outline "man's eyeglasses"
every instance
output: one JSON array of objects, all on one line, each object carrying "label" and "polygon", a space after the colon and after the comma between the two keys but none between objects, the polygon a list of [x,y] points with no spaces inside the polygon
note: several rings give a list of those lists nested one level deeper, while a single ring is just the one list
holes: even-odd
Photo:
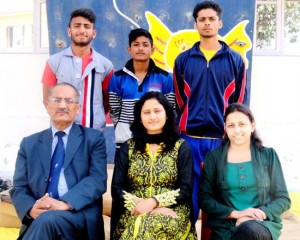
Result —
[{"label": "man's eyeglasses", "polygon": [[63,99],[61,98],[52,98],[54,99],[49,99],[48,102],[54,104],[58,105],[59,104],[60,104],[63,100],[65,104],[68,105],[78,104],[78,102],[72,99],[68,98]]}]

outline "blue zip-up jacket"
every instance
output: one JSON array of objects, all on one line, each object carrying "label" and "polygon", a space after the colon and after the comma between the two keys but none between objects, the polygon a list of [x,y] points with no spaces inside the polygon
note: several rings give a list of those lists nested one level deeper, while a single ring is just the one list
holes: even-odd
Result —
[{"label": "blue zip-up jacket", "polygon": [[179,126],[182,133],[198,137],[217,138],[222,138],[224,131],[224,124],[223,117],[225,109],[230,103],[237,102],[249,105],[249,101],[250,85],[247,81],[246,76],[246,67],[240,54],[232,50],[224,42],[219,41],[222,46],[209,62],[206,59],[199,46],[200,42],[195,43],[192,48],[182,53],[176,58],[173,75]]},{"label": "blue zip-up jacket", "polygon": [[174,92],[172,74],[171,74],[156,66],[152,58],[150,61],[147,74],[141,83],[134,74],[133,61],[131,58],[126,64],[124,68],[116,72],[111,78],[109,86],[109,94],[110,116],[113,122],[115,129],[115,140],[117,144],[123,143],[131,137],[130,127],[134,119],[134,108],[135,102],[141,98],[146,93],[152,91],[158,91],[165,95],[172,106],[175,106],[175,96]]}]

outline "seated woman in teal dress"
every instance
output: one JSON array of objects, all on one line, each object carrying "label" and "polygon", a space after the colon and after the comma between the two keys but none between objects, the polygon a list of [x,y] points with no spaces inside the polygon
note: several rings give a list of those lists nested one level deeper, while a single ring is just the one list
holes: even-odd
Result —
[{"label": "seated woman in teal dress", "polygon": [[184,140],[179,138],[179,134],[175,122],[175,116],[172,108],[167,99],[160,92],[147,92],[136,104],[134,110],[134,121],[131,127],[132,137],[121,146],[119,157],[116,158],[112,182],[112,196],[113,200],[111,226],[111,239],[186,239],[196,239],[194,228],[191,223],[191,200],[193,185],[193,165],[192,154],[189,146]]},{"label": "seated woman in teal dress", "polygon": [[206,223],[211,229],[211,239],[220,240],[246,240],[250,239],[269,240],[277,240],[280,236],[282,227],[281,220],[281,214],[290,208],[290,201],[280,162],[275,150],[271,148],[264,147],[255,130],[255,120],[250,110],[247,106],[235,103],[228,106],[225,112],[225,135],[222,146],[208,153],[205,160],[202,177],[200,182],[199,203],[201,209],[208,214],[208,219]]}]

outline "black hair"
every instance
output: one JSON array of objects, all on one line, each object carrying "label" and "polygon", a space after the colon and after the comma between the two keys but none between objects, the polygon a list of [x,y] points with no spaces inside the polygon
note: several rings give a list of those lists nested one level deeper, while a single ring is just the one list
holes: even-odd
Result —
[{"label": "black hair", "polygon": [[141,118],[141,111],[144,104],[147,100],[152,99],[156,99],[163,107],[166,113],[166,118],[167,116],[166,122],[163,128],[163,133],[164,145],[163,152],[166,152],[172,149],[179,138],[179,132],[178,127],[176,123],[176,116],[172,106],[167,99],[163,94],[159,92],[155,92],[151,91],[151,92],[146,93],[141,97],[139,101],[136,102],[134,109],[134,121],[130,128],[132,132],[132,138],[135,142],[136,150],[143,152],[145,152],[147,140],[147,131],[142,123]]},{"label": "black hair", "polygon": [[204,9],[212,9],[216,12],[219,19],[221,19],[222,11],[222,9],[219,4],[213,1],[203,1],[203,2],[196,4],[195,8],[194,6],[193,15],[195,22],[198,16],[198,12]]},{"label": "black hair", "polygon": [[153,46],[153,40],[152,36],[149,31],[146,30],[142,28],[139,28],[131,30],[128,36],[129,44],[130,47],[132,45],[130,44],[138,38],[138,37],[143,36],[149,39],[151,46],[152,48]]},{"label": "black hair", "polygon": [[79,8],[81,9],[77,9],[71,12],[70,17],[69,23],[69,27],[71,26],[71,22],[73,18],[81,16],[79,17],[82,17],[88,19],[94,26],[95,27],[96,20],[96,16],[94,12],[91,9],[87,8]]},{"label": "black hair", "polygon": [[[252,124],[255,120],[254,117],[250,109],[245,105],[237,103],[231,103],[226,109],[224,116],[224,122],[226,123],[227,116],[231,113],[236,112],[240,112],[247,116]],[[262,151],[264,147],[262,144],[262,141],[258,135],[256,130],[255,128],[251,135],[251,142]],[[224,137],[222,143],[222,145],[230,141],[229,140],[228,136],[225,132]]]}]

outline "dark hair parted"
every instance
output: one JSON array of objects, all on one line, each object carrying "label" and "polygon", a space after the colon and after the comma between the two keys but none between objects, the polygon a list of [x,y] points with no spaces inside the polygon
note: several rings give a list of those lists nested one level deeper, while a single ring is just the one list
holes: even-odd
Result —
[{"label": "dark hair parted", "polygon": [[94,26],[95,27],[96,20],[96,16],[94,12],[91,9],[87,8],[79,8],[81,9],[77,9],[71,12],[70,17],[69,23],[69,27],[71,26],[71,22],[73,18],[78,17],[82,17],[88,19]]},{"label": "dark hair parted", "polygon": [[143,36],[149,39],[151,46],[152,48],[153,46],[153,40],[152,36],[149,31],[146,30],[142,28],[139,28],[131,30],[128,36],[129,44],[130,47],[131,45],[131,43],[137,39],[139,37]]},{"label": "dark hair parted", "polygon": [[216,12],[219,19],[221,19],[222,11],[222,9],[219,4],[213,1],[203,1],[203,2],[196,4],[195,8],[194,6],[193,15],[195,22],[198,16],[198,12],[204,9],[212,9]]},{"label": "dark hair parted", "polygon": [[[226,109],[224,116],[224,122],[226,123],[227,116],[232,113],[234,112],[238,112],[242,113],[248,117],[251,123],[255,122],[254,116],[253,115],[250,109],[245,105],[237,103],[231,103]],[[262,140],[259,137],[255,128],[253,133],[252,131],[251,138],[251,142],[257,147],[261,150],[263,150]],[[223,145],[229,141],[228,135],[225,132],[224,137],[222,144]]]},{"label": "dark hair parted", "polygon": [[136,150],[143,152],[145,152],[147,140],[147,131],[143,124],[141,118],[141,111],[144,104],[147,100],[152,99],[156,99],[163,107],[166,113],[166,118],[167,116],[166,122],[163,128],[163,137],[164,145],[163,152],[166,152],[172,149],[179,138],[179,131],[176,123],[176,119],[175,114],[173,108],[166,98],[162,93],[158,92],[148,92],[141,97],[139,101],[136,102],[134,109],[134,121],[130,128],[132,132],[132,138],[135,142]]}]

